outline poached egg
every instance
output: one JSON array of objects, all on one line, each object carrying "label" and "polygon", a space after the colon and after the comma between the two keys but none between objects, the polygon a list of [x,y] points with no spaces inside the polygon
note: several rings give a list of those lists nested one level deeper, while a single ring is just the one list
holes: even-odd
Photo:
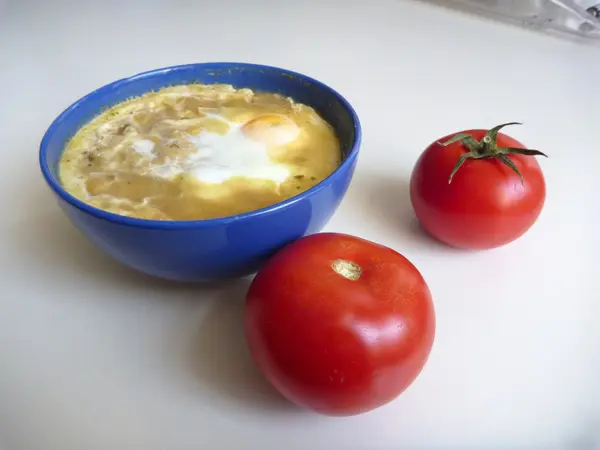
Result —
[{"label": "poached egg", "polygon": [[[269,180],[279,184],[289,178],[291,172],[285,165],[272,161],[269,155],[269,148],[289,144],[298,138],[301,131],[294,121],[282,115],[274,114],[267,114],[256,117],[244,123],[231,122],[215,112],[207,116],[225,122],[229,127],[224,134],[203,130],[197,135],[185,134],[185,138],[192,146],[192,150],[187,152],[183,157],[167,158],[161,163],[150,162],[150,170],[156,177],[171,178],[180,174],[187,174],[201,182],[216,184],[222,183],[234,177],[243,177],[255,179]],[[133,142],[132,147],[136,153],[154,160],[157,156],[154,142],[142,139]]]}]

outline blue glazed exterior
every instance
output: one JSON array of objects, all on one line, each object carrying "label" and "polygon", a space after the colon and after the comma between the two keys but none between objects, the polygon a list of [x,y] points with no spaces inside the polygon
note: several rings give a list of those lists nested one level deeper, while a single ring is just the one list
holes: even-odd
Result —
[{"label": "blue glazed exterior", "polygon": [[[75,226],[94,244],[120,262],[149,275],[178,281],[203,282],[247,275],[255,272],[268,257],[281,247],[305,235],[320,231],[336,210],[345,195],[355,169],[361,140],[361,131],[358,117],[347,101],[331,88],[307,76],[275,67],[240,63],[199,63],[153,70],[111,83],[87,95],[66,109],[49,127],[40,145],[40,166],[47,183],[58,199],[59,205]],[[264,91],[277,92],[314,107],[334,128],[341,141],[344,155],[344,161],[333,174],[313,188],[284,202],[262,209],[231,217],[197,221],[158,221],[137,219],[117,215],[97,209],[78,200],[63,189],[58,180],[58,163],[65,145],[78,129],[103,110],[131,97],[171,85],[194,83],[223,83]]]}]

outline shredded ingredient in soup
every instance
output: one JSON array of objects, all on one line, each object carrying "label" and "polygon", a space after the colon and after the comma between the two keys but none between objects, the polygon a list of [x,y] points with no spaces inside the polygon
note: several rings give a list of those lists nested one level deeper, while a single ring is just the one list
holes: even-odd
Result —
[{"label": "shredded ingredient in soup", "polygon": [[230,216],[262,208],[285,200],[314,186],[333,172],[341,162],[340,143],[331,126],[312,108],[277,94],[257,92],[247,89],[236,89],[229,85],[205,85],[196,84],[168,87],[119,104],[103,112],[80,130],[69,142],[61,158],[59,170],[61,181],[66,190],[79,199],[95,207],[114,213],[137,218],[163,220],[195,220]]}]

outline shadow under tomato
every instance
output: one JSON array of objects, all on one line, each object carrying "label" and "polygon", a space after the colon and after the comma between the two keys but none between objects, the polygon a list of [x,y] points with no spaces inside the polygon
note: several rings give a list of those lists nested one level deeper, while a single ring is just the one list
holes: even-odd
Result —
[{"label": "shadow under tomato", "polygon": [[408,179],[402,176],[395,178],[378,174],[361,174],[354,187],[353,198],[361,204],[359,208],[361,215],[368,217],[373,226],[380,226],[385,228],[386,232],[399,236],[404,241],[412,246],[421,246],[429,250],[452,252],[459,251],[444,244],[429,235],[421,226],[415,215],[410,198],[410,183]]},{"label": "shadow under tomato", "polygon": [[301,412],[298,408],[284,398],[272,387],[258,370],[253,361],[246,343],[243,322],[245,295],[251,280],[244,279],[227,289],[205,314],[190,346],[189,353],[190,368],[201,383],[205,384],[213,391],[217,392],[221,398],[252,409],[273,410],[280,412]]}]

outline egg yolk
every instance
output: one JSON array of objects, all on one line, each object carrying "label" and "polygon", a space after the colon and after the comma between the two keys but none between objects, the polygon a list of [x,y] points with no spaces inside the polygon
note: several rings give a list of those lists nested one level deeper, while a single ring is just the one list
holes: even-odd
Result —
[{"label": "egg yolk", "polygon": [[262,142],[267,145],[272,146],[281,146],[289,143],[293,141],[298,137],[300,130],[294,121],[284,116],[275,114],[267,114],[255,118],[245,123],[241,131],[249,138]]}]

